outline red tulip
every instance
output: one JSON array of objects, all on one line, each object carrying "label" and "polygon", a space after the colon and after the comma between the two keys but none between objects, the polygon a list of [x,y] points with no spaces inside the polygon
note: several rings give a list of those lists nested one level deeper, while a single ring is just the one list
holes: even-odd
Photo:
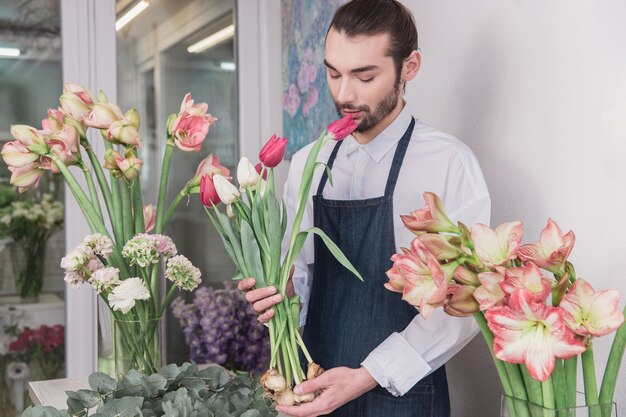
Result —
[{"label": "red tulip", "polygon": [[214,185],[213,180],[210,175],[205,175],[201,178],[200,185],[200,197],[201,203],[205,206],[210,207],[214,205],[219,204],[221,201],[217,192]]},{"label": "red tulip", "polygon": [[263,180],[267,180],[267,169],[263,170],[263,166],[261,163],[257,163],[255,166],[255,168],[258,174],[261,175],[262,173],[262,176]]},{"label": "red tulip", "polygon": [[285,150],[288,142],[286,138],[282,138],[274,134],[266,143],[261,150],[259,154],[259,158],[264,165],[269,168],[272,168],[278,165],[282,160],[284,156]]},{"label": "red tulip", "polygon": [[347,136],[351,134],[358,126],[357,124],[351,116],[347,115],[342,118],[331,123],[327,128],[328,135],[337,141],[343,140]]}]

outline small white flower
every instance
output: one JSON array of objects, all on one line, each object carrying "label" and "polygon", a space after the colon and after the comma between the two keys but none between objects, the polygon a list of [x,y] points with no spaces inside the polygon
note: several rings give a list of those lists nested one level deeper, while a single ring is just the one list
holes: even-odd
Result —
[{"label": "small white flower", "polygon": [[145,234],[139,234],[135,236],[125,244],[122,251],[122,255],[126,258],[130,260],[130,264],[132,265],[136,264],[142,267],[145,267],[151,264],[159,262],[159,254],[157,250],[157,242],[153,235]]},{"label": "small white flower", "polygon": [[172,239],[165,235],[152,235],[156,242],[156,249],[158,253],[166,258],[174,257],[177,253],[177,249]]},{"label": "small white flower", "polygon": [[94,288],[97,294],[108,291],[115,285],[119,284],[119,269],[117,268],[109,267],[96,270],[93,274],[89,281]]},{"label": "small white flower", "polygon": [[201,282],[201,273],[199,269],[191,264],[191,263],[184,255],[178,255],[168,260],[165,276],[177,286],[182,289],[189,291],[191,291],[198,287]]},{"label": "small white flower", "polygon": [[91,251],[90,255],[94,256],[99,255],[107,259],[111,254],[113,250],[113,245],[111,239],[99,233],[95,233],[84,238],[82,242],[85,248]]},{"label": "small white flower", "polygon": [[67,271],[76,271],[88,262],[89,258],[88,254],[85,252],[85,248],[81,245],[75,248],[64,257],[62,258],[60,266]]},{"label": "small white flower", "polygon": [[2,216],[2,218],[0,218],[0,222],[6,225],[8,225],[11,223],[12,217],[10,214],[5,214],[7,215]]},{"label": "small white flower", "polygon": [[85,280],[85,279],[84,275],[76,271],[67,271],[65,275],[64,280],[70,287],[74,289],[79,288],[79,287]]},{"label": "small white flower", "polygon": [[146,300],[150,299],[150,293],[141,279],[136,277],[132,277],[122,281],[119,285],[115,287],[109,297],[109,303],[112,309],[116,311],[120,311],[124,314],[128,313],[135,305],[136,300]]}]

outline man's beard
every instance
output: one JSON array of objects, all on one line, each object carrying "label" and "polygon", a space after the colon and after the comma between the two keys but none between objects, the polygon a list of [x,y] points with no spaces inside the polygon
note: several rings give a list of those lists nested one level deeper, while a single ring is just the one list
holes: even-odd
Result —
[{"label": "man's beard", "polygon": [[361,133],[367,132],[378,124],[383,119],[393,111],[397,105],[401,87],[400,79],[398,78],[393,88],[386,97],[378,103],[374,112],[371,112],[369,106],[356,107],[351,105],[340,105],[335,102],[336,109],[339,117],[342,117],[341,110],[359,111],[363,111],[363,117],[355,131]]}]

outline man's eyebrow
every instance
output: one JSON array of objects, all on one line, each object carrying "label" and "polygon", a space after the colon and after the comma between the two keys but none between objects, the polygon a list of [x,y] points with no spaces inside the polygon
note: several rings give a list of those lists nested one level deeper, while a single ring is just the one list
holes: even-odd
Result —
[{"label": "man's eyebrow", "polygon": [[[352,69],[350,72],[354,74],[356,73],[360,73],[375,70],[380,68],[379,66],[375,65],[367,65],[369,66],[365,66]],[[332,65],[325,60],[324,61],[325,66],[332,70],[337,71]]]}]

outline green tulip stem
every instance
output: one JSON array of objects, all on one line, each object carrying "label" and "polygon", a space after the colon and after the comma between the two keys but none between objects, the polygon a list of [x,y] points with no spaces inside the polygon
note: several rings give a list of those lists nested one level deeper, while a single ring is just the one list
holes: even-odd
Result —
[{"label": "green tulip stem", "polygon": [[140,177],[137,177],[134,181],[131,187],[132,201],[134,221],[135,234],[145,233],[145,223],[143,213],[143,204]]},{"label": "green tulip stem", "polygon": [[586,344],[586,350],[581,354],[585,397],[585,402],[588,407],[590,407],[590,417],[596,417],[600,415],[598,406],[599,402],[599,398],[596,377],[596,373],[592,340],[590,337]]},{"label": "green tulip stem", "polygon": [[[626,347],[626,323],[624,323],[616,332],[606,364],[599,397],[600,404],[611,404],[613,401],[617,379]],[[626,306],[623,311],[623,314],[626,315]]]},{"label": "green tulip stem", "polygon": [[170,205],[165,216],[164,223],[164,227],[167,227],[172,217],[175,210],[183,198],[188,195],[186,192],[186,188],[185,188],[179,192],[176,196],[172,203]]},{"label": "green tulip stem", "polygon": [[162,164],[159,189],[157,204],[155,234],[161,234],[164,232],[165,222],[165,213],[167,189],[169,173],[175,144],[169,140],[169,135],[167,140]]},{"label": "green tulip stem", "polygon": [[308,363],[313,363],[313,360],[305,345],[303,340],[300,334],[301,333],[297,331],[295,332],[297,340],[297,341]]}]

